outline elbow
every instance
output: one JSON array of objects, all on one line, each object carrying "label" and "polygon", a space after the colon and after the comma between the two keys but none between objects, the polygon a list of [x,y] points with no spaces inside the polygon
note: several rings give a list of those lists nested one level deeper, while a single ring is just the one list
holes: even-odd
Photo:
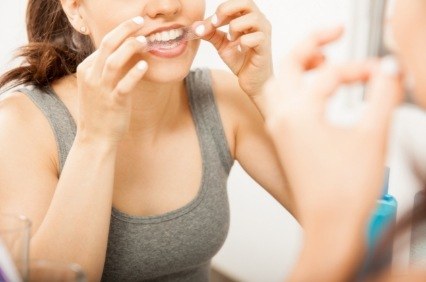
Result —
[{"label": "elbow", "polygon": [[42,246],[41,244],[36,244],[36,242],[31,242],[30,253],[30,261],[39,260],[45,260],[49,261],[62,263],[67,264],[73,264],[78,265],[78,269],[74,266],[75,271],[80,273],[77,275],[82,275],[85,279],[87,281],[93,282],[97,281],[101,281],[102,276],[103,272],[104,260],[90,258],[86,256],[84,256],[84,252],[77,252],[69,253],[69,249],[68,251],[61,250],[57,248],[47,245]]}]

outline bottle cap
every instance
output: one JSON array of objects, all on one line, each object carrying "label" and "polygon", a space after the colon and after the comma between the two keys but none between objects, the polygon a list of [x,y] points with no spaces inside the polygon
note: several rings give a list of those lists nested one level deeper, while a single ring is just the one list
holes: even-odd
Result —
[{"label": "bottle cap", "polygon": [[384,179],[383,188],[383,192],[382,197],[383,197],[388,194],[389,188],[389,181],[390,173],[390,169],[391,168],[387,167],[385,169]]}]

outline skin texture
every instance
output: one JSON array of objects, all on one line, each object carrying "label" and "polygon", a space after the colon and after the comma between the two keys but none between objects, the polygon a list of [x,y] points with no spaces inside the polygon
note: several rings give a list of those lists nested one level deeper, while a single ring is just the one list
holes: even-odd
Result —
[{"label": "skin texture", "polygon": [[424,76],[426,73],[426,55],[424,51],[426,47],[426,17],[426,5],[425,1],[418,0],[404,1],[398,0],[395,4],[395,11],[391,16],[389,23],[393,31],[393,38],[396,44],[394,52],[400,59],[406,73],[412,77],[414,81],[413,97],[420,107],[426,108],[426,83]]},{"label": "skin texture", "polygon": [[[177,23],[184,25],[198,23],[206,26],[205,40],[211,41],[234,74],[212,71],[213,87],[231,154],[256,181],[290,211],[294,212],[292,197],[288,190],[286,179],[271,140],[267,134],[262,117],[263,104],[256,98],[267,79],[272,73],[270,47],[270,25],[251,0],[227,0],[216,12],[220,21],[218,25],[231,24],[231,42],[213,28],[209,18],[204,20],[204,0],[131,0],[127,1],[105,0],[62,0],[61,2],[71,24],[79,32],[84,25],[86,34],[92,38],[97,50],[78,67],[77,73],[54,82],[52,86],[77,122],[77,135],[60,178],[58,174],[58,159],[56,143],[49,123],[33,103],[23,93],[11,93],[0,100],[0,147],[9,149],[0,151],[0,186],[1,212],[26,214],[33,221],[30,257],[79,263],[92,281],[100,280],[103,268],[112,206],[126,213],[139,216],[158,215],[181,207],[191,201],[198,192],[201,175],[201,157],[196,133],[189,108],[183,79],[188,73],[199,44],[198,40],[189,42],[186,51],[177,58],[167,59],[141,52],[144,43],[136,40],[137,36],[149,34],[153,29]],[[225,54],[239,51],[236,62]],[[145,18],[141,26],[131,19],[138,16]],[[241,26],[240,17],[248,16],[244,22],[249,26]]]},{"label": "skin texture", "polygon": [[[365,229],[376,200],[380,193],[389,127],[393,111],[402,97],[402,76],[395,61],[386,59],[382,62],[375,60],[362,63],[349,63],[339,66],[329,64],[323,57],[321,47],[337,39],[342,28],[337,28],[330,30],[324,30],[310,36],[282,61],[281,75],[270,80],[264,90],[266,119],[268,130],[274,141],[279,155],[288,176],[290,187],[295,187],[293,194],[299,218],[305,230],[305,241],[299,258],[288,280],[293,281],[349,281],[357,270],[362,259],[365,241]],[[390,19],[395,45],[394,51],[403,70],[414,79],[414,97],[420,106],[426,107],[426,56],[424,52],[426,45],[426,2],[421,0],[396,0],[395,12]],[[358,123],[349,127],[339,127],[330,123],[325,117],[326,101],[340,85],[362,82],[368,85],[368,91],[362,116]],[[426,275],[423,271],[414,270],[402,273],[388,271],[377,277],[371,277],[371,281],[400,281],[402,276],[407,281],[425,281]],[[307,72],[313,70],[313,77],[310,84],[303,83],[303,77]]]}]

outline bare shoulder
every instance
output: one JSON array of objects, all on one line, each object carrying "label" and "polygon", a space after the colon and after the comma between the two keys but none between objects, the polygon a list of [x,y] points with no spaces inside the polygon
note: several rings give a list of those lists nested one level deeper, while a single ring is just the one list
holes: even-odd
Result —
[{"label": "bare shoulder", "polygon": [[0,96],[0,196],[2,203],[0,207],[0,213],[23,214],[30,218],[33,224],[32,235],[36,230],[41,222],[40,218],[46,212],[55,189],[58,178],[56,143],[48,121],[34,103],[24,93],[16,92]]},{"label": "bare shoulder", "polygon": [[250,119],[254,118],[257,119],[261,117],[261,116],[254,104],[245,92],[241,88],[238,81],[238,78],[232,73],[220,70],[212,70],[213,89],[219,106],[225,107],[229,107],[236,119]]},{"label": "bare shoulder", "polygon": [[233,103],[246,102],[250,102],[248,97],[239,86],[238,78],[233,74],[229,72],[221,70],[211,70],[213,86],[216,98],[220,102]]},{"label": "bare shoulder", "polygon": [[54,154],[56,149],[56,145],[53,133],[47,120],[42,113],[32,101],[24,94],[20,92],[3,93],[0,97],[0,147],[9,149],[2,150],[1,155],[10,161],[24,158],[33,162],[44,162],[50,166],[54,167],[57,158]]},{"label": "bare shoulder", "polygon": [[[247,94],[243,91],[239,85],[238,78],[233,74],[229,72],[218,70],[212,70],[212,82],[216,100],[224,122],[228,124],[224,127],[228,126],[234,139],[236,138],[237,132],[239,128],[249,127],[252,128],[262,126],[263,120],[261,115],[256,107]],[[234,150],[236,145],[234,140],[233,141]]]},{"label": "bare shoulder", "polygon": [[218,106],[225,132],[232,156],[235,158],[236,152],[236,135],[244,110],[244,104],[246,104],[244,94],[239,85],[238,80],[232,73],[220,70],[211,70],[212,82],[212,86],[216,102]]}]

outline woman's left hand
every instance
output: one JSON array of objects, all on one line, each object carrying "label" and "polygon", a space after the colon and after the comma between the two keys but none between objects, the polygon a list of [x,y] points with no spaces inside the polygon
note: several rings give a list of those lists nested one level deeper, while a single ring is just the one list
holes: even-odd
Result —
[{"label": "woman's left hand", "polygon": [[[252,98],[261,93],[261,90],[268,79],[272,76],[273,70],[271,48],[271,25],[265,16],[256,5],[253,0],[228,0],[220,5],[213,16],[204,21],[204,30],[201,28],[204,34],[203,39],[211,42],[218,51],[220,56],[236,76],[238,76],[240,87]],[[229,34],[228,34],[216,28],[229,24]]]},{"label": "woman's left hand", "polygon": [[[387,149],[388,135],[394,109],[402,99],[402,76],[396,61],[389,57],[380,62],[375,60],[358,63],[347,63],[337,66],[324,62],[321,47],[327,42],[341,34],[342,28],[338,28],[322,30],[309,37],[303,42],[284,60],[279,74],[266,84],[264,97],[265,101],[265,118],[268,130],[276,147],[280,159],[289,181],[298,219],[304,229],[304,245],[298,261],[288,281],[349,281],[362,258],[365,245],[365,229],[382,191],[384,168]],[[356,123],[344,126],[335,124],[328,119],[327,112],[329,100],[340,87],[356,83],[362,83],[368,86],[360,118]],[[314,264],[315,270],[305,271]]]}]

